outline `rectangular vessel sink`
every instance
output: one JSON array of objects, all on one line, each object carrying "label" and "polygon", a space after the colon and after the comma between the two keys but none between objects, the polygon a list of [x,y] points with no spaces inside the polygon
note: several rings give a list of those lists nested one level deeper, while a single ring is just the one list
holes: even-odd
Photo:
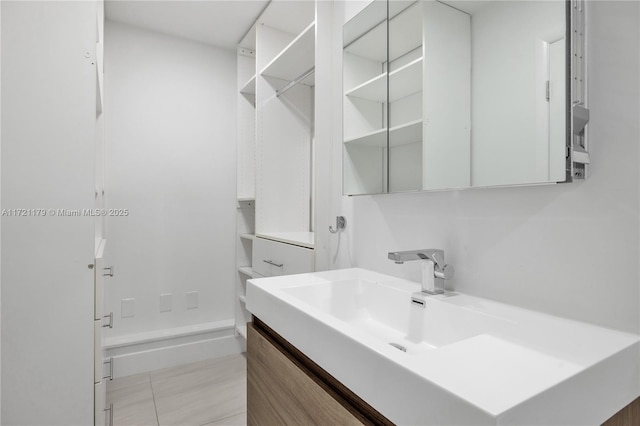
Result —
[{"label": "rectangular vessel sink", "polygon": [[361,269],[342,270],[248,280],[246,308],[384,415],[396,424],[501,424],[600,424],[640,394],[640,344],[638,336],[557,317],[458,293],[426,297],[424,307],[411,302],[412,293],[419,291],[420,284]]},{"label": "rectangular vessel sink", "polygon": [[462,310],[448,304],[437,303],[426,297],[425,308],[410,305],[407,290],[366,279],[349,280],[285,288],[283,292],[310,306],[343,322],[353,332],[362,332],[379,339],[381,342],[403,347],[408,354],[414,355],[481,334],[487,329],[508,326],[508,321],[469,310]]}]

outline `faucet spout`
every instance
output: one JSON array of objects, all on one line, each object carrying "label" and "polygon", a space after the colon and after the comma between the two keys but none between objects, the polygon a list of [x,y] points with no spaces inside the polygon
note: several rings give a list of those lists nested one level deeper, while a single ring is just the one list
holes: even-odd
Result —
[{"label": "faucet spout", "polygon": [[388,253],[388,258],[394,261],[400,265],[406,261],[421,260],[431,260],[440,267],[444,267],[444,251],[440,249],[423,249],[421,250],[416,250],[393,252]]}]

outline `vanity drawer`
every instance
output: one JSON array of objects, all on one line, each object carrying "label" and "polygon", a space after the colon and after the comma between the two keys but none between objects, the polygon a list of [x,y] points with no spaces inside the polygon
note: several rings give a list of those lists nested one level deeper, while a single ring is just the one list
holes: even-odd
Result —
[{"label": "vanity drawer", "polygon": [[314,272],[314,251],[311,249],[261,238],[254,239],[252,265],[254,271],[266,277],[310,272]]}]

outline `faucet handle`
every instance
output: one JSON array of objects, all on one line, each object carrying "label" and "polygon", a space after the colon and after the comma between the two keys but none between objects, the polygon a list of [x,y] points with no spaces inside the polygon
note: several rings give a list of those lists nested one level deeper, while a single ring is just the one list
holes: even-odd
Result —
[{"label": "faucet handle", "polygon": [[441,268],[437,266],[436,267],[434,273],[435,277],[447,280],[452,278],[454,274],[454,269],[453,265],[446,264]]},{"label": "faucet handle", "polygon": [[442,270],[448,265],[445,264],[444,257],[444,252],[443,250],[435,249],[437,250],[432,250],[429,257],[441,271]]}]

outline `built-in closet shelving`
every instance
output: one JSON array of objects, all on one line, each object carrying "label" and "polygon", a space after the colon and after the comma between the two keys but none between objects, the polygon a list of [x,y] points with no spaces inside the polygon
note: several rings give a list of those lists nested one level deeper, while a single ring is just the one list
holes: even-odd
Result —
[{"label": "built-in closet shelving", "polygon": [[236,299],[235,314],[236,334],[246,339],[246,325],[250,320],[250,314],[246,309],[246,281],[254,276],[252,264],[253,242],[255,235],[255,185],[256,101],[256,60],[255,25],[243,39],[237,50],[238,117],[237,128],[237,184],[236,269]]},{"label": "built-in closet shelving", "polygon": [[255,200],[242,199],[237,201],[237,242],[236,261],[237,267],[235,321],[237,334],[246,338],[246,323],[250,321],[250,315],[246,308],[246,281],[254,276],[252,264],[253,242],[255,237],[253,233],[255,218]]},{"label": "built-in closet shelving", "polygon": [[256,62],[257,66],[256,93],[257,136],[256,143],[256,195],[258,202],[256,213],[256,237],[312,249],[315,243],[313,225],[312,156],[314,132],[314,108],[316,35],[315,2],[303,2],[272,1],[259,20],[256,29]]},{"label": "built-in closet shelving", "polygon": [[292,83],[298,83],[313,86],[315,82],[313,70],[315,66],[315,21],[308,26],[296,37],[274,58],[264,68],[260,73],[262,76],[274,78],[282,81],[281,85],[276,85],[276,90],[280,90],[288,85]]},{"label": "built-in closet shelving", "polygon": [[246,290],[247,280],[260,277],[314,271],[313,193],[312,189],[315,85],[316,35],[315,2],[296,2],[272,0],[238,47],[238,191],[237,240],[236,330],[238,335],[246,337],[246,323],[252,318],[246,308]]}]

